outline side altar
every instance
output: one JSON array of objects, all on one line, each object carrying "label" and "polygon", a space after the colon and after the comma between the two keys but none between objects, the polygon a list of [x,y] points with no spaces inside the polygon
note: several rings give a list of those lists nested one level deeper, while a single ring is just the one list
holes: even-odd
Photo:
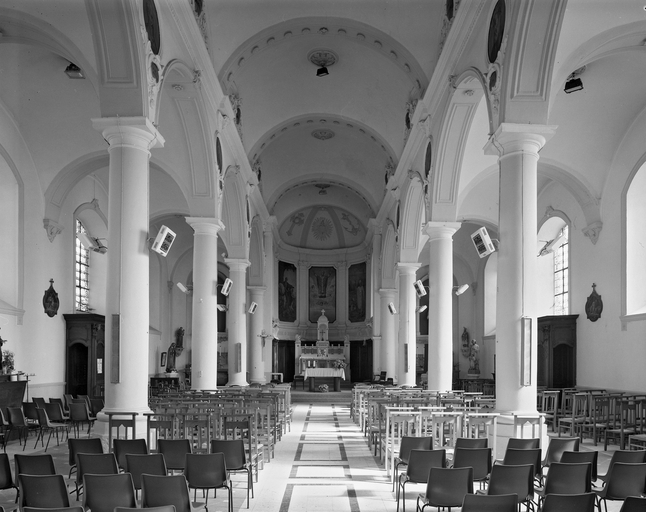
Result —
[{"label": "side altar", "polygon": [[343,346],[331,346],[328,337],[329,322],[323,309],[317,323],[317,338],[315,346],[304,346],[300,335],[296,335],[295,340],[296,375],[303,375],[304,379],[309,381],[309,391],[315,391],[315,377],[332,377],[334,381],[334,391],[340,391],[340,379],[346,380],[345,370],[348,366],[350,351],[350,344],[349,339],[346,335]]}]

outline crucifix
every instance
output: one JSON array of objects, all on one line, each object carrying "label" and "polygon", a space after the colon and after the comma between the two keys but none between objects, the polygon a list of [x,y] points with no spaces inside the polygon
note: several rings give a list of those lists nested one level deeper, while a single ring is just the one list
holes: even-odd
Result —
[{"label": "crucifix", "polygon": [[271,335],[267,334],[266,330],[264,329],[262,329],[261,334],[257,335],[258,338],[259,336],[262,340],[262,347],[264,348],[265,346],[266,338],[271,337]]}]

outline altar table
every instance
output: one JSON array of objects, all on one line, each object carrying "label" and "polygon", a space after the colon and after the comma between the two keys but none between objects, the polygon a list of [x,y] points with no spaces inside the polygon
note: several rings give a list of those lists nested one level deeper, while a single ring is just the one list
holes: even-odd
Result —
[{"label": "altar table", "polygon": [[315,391],[315,377],[334,377],[334,391],[340,391],[340,381],[341,379],[345,380],[345,373],[343,368],[306,368],[304,374],[304,378],[306,381],[309,377],[309,391]]}]

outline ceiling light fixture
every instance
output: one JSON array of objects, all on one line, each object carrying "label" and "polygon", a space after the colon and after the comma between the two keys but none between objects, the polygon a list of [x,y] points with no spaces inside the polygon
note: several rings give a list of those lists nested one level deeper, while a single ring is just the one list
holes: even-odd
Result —
[{"label": "ceiling light fixture", "polygon": [[584,66],[577,69],[568,76],[565,83],[564,92],[568,94],[576,91],[583,90],[583,84],[580,75],[585,71],[586,67]]},{"label": "ceiling light fixture", "polygon": [[76,65],[74,63],[70,63],[64,71],[70,79],[83,79],[85,78],[83,74],[81,69]]},{"label": "ceiling light fixture", "polygon": [[328,68],[333,65],[338,61],[338,56],[330,50],[326,49],[314,49],[308,55],[308,60],[318,68],[316,74],[317,77],[327,76],[329,72]]}]

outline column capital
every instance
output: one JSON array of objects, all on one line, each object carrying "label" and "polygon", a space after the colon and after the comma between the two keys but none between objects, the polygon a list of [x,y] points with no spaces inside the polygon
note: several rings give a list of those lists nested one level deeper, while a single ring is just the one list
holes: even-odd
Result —
[{"label": "column capital", "polygon": [[206,217],[186,217],[185,220],[193,229],[196,234],[204,234],[216,236],[220,230],[224,230],[224,224],[218,218]]},{"label": "column capital", "polygon": [[267,290],[267,286],[263,286],[249,285],[251,286],[247,286],[247,290],[248,290],[253,293],[262,294]]},{"label": "column capital", "polygon": [[245,271],[247,267],[251,264],[249,260],[243,259],[229,258],[225,258],[224,261],[231,271]]},{"label": "column capital", "polygon": [[549,125],[506,123],[501,123],[495,133],[491,135],[487,143],[484,148],[485,154],[503,156],[517,152],[523,152],[538,153],[548,140],[550,140],[555,133],[557,126],[553,125]]},{"label": "column capital", "polygon": [[398,262],[397,265],[398,272],[402,275],[415,275],[416,271],[421,267],[421,263],[415,262]]},{"label": "column capital", "polygon": [[165,139],[150,120],[146,117],[109,117],[107,118],[96,118],[92,119],[92,123],[95,130],[99,131],[110,146],[110,149],[121,146],[129,146],[148,150],[154,148],[160,148],[164,146]]},{"label": "column capital", "polygon": [[423,231],[429,236],[429,240],[431,241],[439,239],[450,239],[457,230],[459,230],[462,224],[459,222],[429,222],[424,225]]}]

